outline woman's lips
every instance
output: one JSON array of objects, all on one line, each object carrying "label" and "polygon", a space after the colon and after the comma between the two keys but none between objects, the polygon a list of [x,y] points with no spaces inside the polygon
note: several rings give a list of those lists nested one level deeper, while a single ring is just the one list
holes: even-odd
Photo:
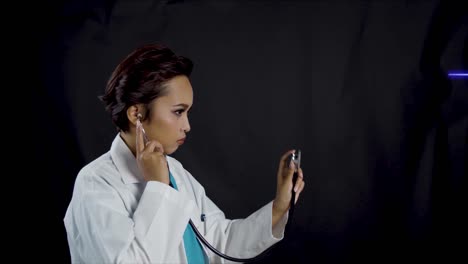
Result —
[{"label": "woman's lips", "polygon": [[184,143],[185,139],[186,138],[177,140],[177,142],[180,146],[181,145]]}]

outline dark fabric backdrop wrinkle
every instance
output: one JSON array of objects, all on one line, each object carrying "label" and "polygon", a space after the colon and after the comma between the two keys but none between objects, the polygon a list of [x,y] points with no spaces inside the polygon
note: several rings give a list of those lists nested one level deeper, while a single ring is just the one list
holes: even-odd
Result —
[{"label": "dark fabric backdrop wrinkle", "polygon": [[38,132],[41,141],[37,142],[38,168],[47,175],[43,188],[47,192],[39,201],[50,205],[41,223],[43,236],[50,236],[53,242],[38,248],[37,258],[63,263],[71,261],[62,220],[71,197],[74,180],[80,168],[108,150],[117,132],[97,97],[103,93],[107,80],[117,63],[136,47],[151,42],[164,42],[175,51],[192,59],[195,65],[191,79],[194,90],[194,104],[190,116],[192,130],[183,147],[174,154],[205,188],[208,195],[225,213],[228,218],[243,218],[274,198],[279,157],[290,148],[302,149],[306,188],[297,207],[291,234],[260,263],[320,263],[377,262],[407,259],[426,260],[462,257],[462,242],[467,221],[463,217],[467,187],[468,84],[466,80],[447,78],[448,71],[467,69],[468,24],[462,3],[430,1],[170,1],[58,1],[49,5],[48,20],[40,22],[38,64],[39,74],[35,80],[33,107],[45,107],[43,112],[33,112],[33,120],[38,127],[48,113],[57,119]]}]

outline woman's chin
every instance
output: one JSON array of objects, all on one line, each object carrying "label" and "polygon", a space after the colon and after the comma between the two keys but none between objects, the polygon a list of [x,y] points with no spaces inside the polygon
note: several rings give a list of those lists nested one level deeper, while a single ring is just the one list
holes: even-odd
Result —
[{"label": "woman's chin", "polygon": [[179,147],[174,147],[166,149],[165,153],[168,155],[170,155],[174,153],[178,148]]}]

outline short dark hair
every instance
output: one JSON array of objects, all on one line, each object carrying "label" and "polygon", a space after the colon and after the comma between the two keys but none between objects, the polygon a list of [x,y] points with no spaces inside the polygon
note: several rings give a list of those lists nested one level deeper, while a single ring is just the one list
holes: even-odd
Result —
[{"label": "short dark hair", "polygon": [[[138,48],[128,55],[114,70],[107,84],[104,95],[98,97],[105,105],[106,111],[110,113],[113,122],[119,130],[124,132],[129,130],[129,124],[126,111],[129,107],[136,104],[144,104],[147,106],[154,99],[164,95],[166,91],[165,83],[176,76],[183,75],[189,77],[193,68],[193,64],[191,60],[185,57],[177,55],[170,49],[166,46],[162,44],[148,44]],[[146,107],[146,113],[143,118],[149,118],[150,107]]]}]

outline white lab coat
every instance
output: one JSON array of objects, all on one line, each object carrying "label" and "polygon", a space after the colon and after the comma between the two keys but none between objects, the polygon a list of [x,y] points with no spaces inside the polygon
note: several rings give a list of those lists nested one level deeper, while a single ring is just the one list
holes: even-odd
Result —
[{"label": "white lab coat", "polygon": [[[245,219],[228,220],[224,214],[206,195],[204,189],[176,159],[167,156],[169,168],[176,182],[178,190],[160,182],[152,181],[146,182],[139,171],[135,157],[118,134],[112,143],[111,150],[90,163],[81,170],[76,179],[73,196],[66,213],[64,220],[72,263],[187,263],[183,241],[183,234],[190,219],[213,246],[222,252],[235,257],[246,258],[255,256],[282,239],[287,218],[287,213],[273,229],[272,227],[272,201]],[[211,263],[221,263],[230,262],[222,259],[205,247],[204,249]],[[206,220],[201,222],[201,214],[206,214]]]}]

